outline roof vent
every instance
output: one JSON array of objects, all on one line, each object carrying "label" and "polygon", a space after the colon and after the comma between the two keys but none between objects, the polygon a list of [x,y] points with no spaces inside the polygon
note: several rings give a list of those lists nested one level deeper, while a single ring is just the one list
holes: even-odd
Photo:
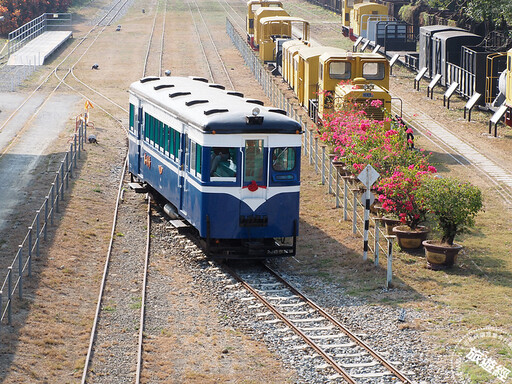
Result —
[{"label": "roof vent", "polygon": [[189,95],[192,93],[190,92],[177,92],[169,94],[169,97],[172,98],[178,97],[181,96]]},{"label": "roof vent", "polygon": [[242,97],[244,97],[243,93],[232,91],[228,91],[227,94],[230,95],[240,97],[244,98]]},{"label": "roof vent", "polygon": [[158,90],[166,88],[170,88],[174,87],[174,84],[159,84],[161,85],[154,86],[154,90]]},{"label": "roof vent", "polygon": [[188,101],[184,104],[187,106],[192,106],[196,104],[201,104],[210,102],[207,100],[190,100],[192,101]]},{"label": "roof vent", "polygon": [[267,111],[272,112],[284,115],[285,116],[287,116],[287,112],[285,110],[279,109],[270,109]]},{"label": "roof vent", "polygon": [[213,88],[222,89],[220,90],[225,90],[225,87],[223,85],[217,84],[209,84],[209,87]]},{"label": "roof vent", "polygon": [[264,102],[256,99],[250,99],[246,100],[247,103],[258,104],[256,105],[264,106]]},{"label": "roof vent", "polygon": [[149,82],[151,81],[155,81],[160,79],[160,77],[152,76],[148,76],[150,77],[145,77],[140,79],[140,82],[143,83]]},{"label": "roof vent", "polygon": [[191,79],[197,81],[201,82],[208,83],[208,79],[201,77],[191,77]]},{"label": "roof vent", "polygon": [[204,114],[208,116],[216,113],[224,113],[230,111],[227,109],[210,109],[212,110],[208,110],[204,111]]}]

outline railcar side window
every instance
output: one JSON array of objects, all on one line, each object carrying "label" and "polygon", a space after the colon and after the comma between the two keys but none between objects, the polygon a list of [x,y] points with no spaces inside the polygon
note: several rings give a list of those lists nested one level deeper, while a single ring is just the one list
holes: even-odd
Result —
[{"label": "railcar side window", "polygon": [[191,161],[190,169],[190,173],[196,176],[200,176],[201,174],[202,160],[202,146],[192,141],[191,143],[190,154],[190,163]]},{"label": "railcar side window", "polygon": [[129,106],[129,127],[130,131],[134,131],[134,124],[135,118],[134,120],[135,112],[135,107],[134,105],[130,103]]},{"label": "railcar side window", "polygon": [[384,63],[377,63],[373,62],[375,63],[364,63],[363,66],[363,77],[368,80],[380,80],[384,79],[385,73],[385,67]]},{"label": "railcar side window", "polygon": [[244,179],[244,183],[249,183],[253,181],[258,182],[263,181],[264,155],[264,143],[262,139],[257,140],[246,140],[245,143]]},{"label": "railcar side window", "polygon": [[351,77],[351,63],[349,62],[331,62],[329,65],[329,74],[330,78],[335,79],[350,79]]},{"label": "railcar side window", "polygon": [[277,148],[273,149],[272,154],[272,167],[274,171],[291,171],[295,166],[296,152],[294,148],[284,147],[280,147],[282,148]]},{"label": "railcar side window", "polygon": [[170,128],[165,124],[164,123],[163,132],[163,149],[166,154],[169,154],[169,138]]},{"label": "railcar side window", "polygon": [[215,178],[232,178],[236,177],[237,171],[237,148],[215,147],[211,147],[210,166],[210,177]]},{"label": "railcar side window", "polygon": [[149,141],[149,120],[150,116],[146,113],[144,115],[144,139],[147,141]]},{"label": "railcar side window", "polygon": [[179,154],[180,146],[180,134],[177,130],[171,129],[170,146],[170,150],[171,156],[175,159],[177,159]]}]

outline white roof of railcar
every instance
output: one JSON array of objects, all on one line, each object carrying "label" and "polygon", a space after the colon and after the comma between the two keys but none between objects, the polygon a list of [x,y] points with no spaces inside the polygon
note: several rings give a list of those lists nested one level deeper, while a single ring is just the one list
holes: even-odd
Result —
[{"label": "white roof of railcar", "polygon": [[[205,133],[247,133],[285,133],[294,134],[302,131],[299,123],[287,116],[285,111],[279,109],[264,107],[262,101],[245,98],[238,92],[225,90],[223,86],[216,84],[208,83],[206,79],[195,77],[147,77],[131,84],[130,93],[160,107],[174,116],[199,128]],[[256,106],[259,110],[258,116],[263,118],[262,124],[254,123],[253,112]]]}]

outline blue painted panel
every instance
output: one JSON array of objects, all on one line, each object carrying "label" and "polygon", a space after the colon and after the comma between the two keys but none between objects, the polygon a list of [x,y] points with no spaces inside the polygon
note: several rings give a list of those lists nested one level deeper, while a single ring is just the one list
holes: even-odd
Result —
[{"label": "blue painted panel", "polygon": [[[231,195],[223,194],[205,194],[203,204],[203,214],[201,226],[197,227],[202,237],[206,237],[206,215],[209,215],[211,224],[211,237],[223,239],[288,237],[293,235],[293,221],[299,219],[299,192],[292,193],[283,193],[275,196],[268,200],[263,204],[254,212],[244,203],[240,204],[239,200]],[[251,215],[268,216],[268,225],[264,227],[239,227],[240,214],[246,216]]]}]

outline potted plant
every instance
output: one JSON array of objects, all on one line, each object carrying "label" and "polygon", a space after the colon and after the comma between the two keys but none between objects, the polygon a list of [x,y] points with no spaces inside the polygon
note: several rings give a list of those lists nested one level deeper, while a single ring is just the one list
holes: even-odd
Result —
[{"label": "potted plant", "polygon": [[417,193],[421,186],[424,180],[437,171],[434,166],[430,166],[425,160],[405,167],[398,167],[390,177],[382,179],[379,183],[379,200],[386,211],[399,218],[402,225],[394,226],[393,232],[397,237],[398,243],[402,249],[415,249],[421,247],[423,241],[425,240],[429,230],[425,227],[421,225],[426,219],[427,208],[424,205],[422,200],[417,197]]},{"label": "potted plant", "polygon": [[474,219],[476,215],[483,207],[481,190],[477,187],[454,178],[432,178],[424,181],[418,193],[418,198],[421,199],[429,214],[434,220],[436,224],[435,228],[441,232],[441,240],[430,240],[422,242],[425,248],[428,267],[432,269],[442,269],[452,267],[462,246],[454,242],[455,236],[474,226]]}]

